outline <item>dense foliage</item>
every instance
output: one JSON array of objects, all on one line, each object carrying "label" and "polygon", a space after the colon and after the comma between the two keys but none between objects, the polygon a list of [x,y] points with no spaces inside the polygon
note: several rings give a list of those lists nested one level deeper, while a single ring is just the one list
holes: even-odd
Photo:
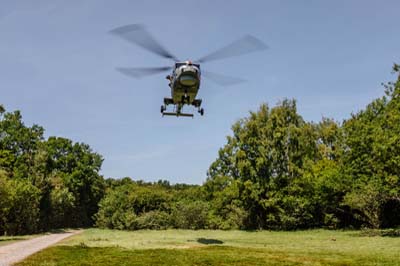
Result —
[{"label": "dense foliage", "polygon": [[[305,122],[297,113],[295,100],[285,100],[275,107],[271,109],[265,104],[256,112],[234,124],[232,128],[233,136],[228,137],[228,143],[220,150],[218,159],[211,165],[208,178],[205,184],[211,202],[223,202],[217,209],[217,214],[224,218],[227,206],[235,206],[247,212],[244,222],[245,228],[262,228],[285,229],[306,228],[319,226],[340,227],[391,227],[400,225],[400,76],[396,82],[385,85],[385,96],[375,100],[363,110],[355,114],[341,124],[329,119],[324,118],[318,123]],[[399,67],[395,66],[394,71],[398,73]]]},{"label": "dense foliage", "polygon": [[[363,110],[351,115],[349,119],[339,122],[326,118],[317,123],[305,121],[298,113],[295,100],[285,99],[272,108],[263,103],[257,111],[238,121],[232,127],[232,135],[227,137],[227,143],[219,150],[218,157],[209,168],[207,180],[201,185],[170,184],[166,181],[151,183],[133,181],[129,178],[103,180],[99,173],[103,158],[85,144],[58,137],[43,138],[43,128],[36,125],[29,127],[23,124],[19,111],[8,113],[0,105],[0,234],[19,234],[62,227],[90,226],[94,224],[99,227],[130,230],[175,228],[194,229],[294,229],[319,227],[338,228],[359,227],[380,228],[400,226],[400,76],[397,81],[384,85],[385,96],[375,100]],[[393,71],[399,75],[399,66],[395,65]]]},{"label": "dense foliage", "polygon": [[208,219],[207,218],[209,205],[203,198],[200,186],[179,184],[175,185],[171,185],[166,181],[160,181],[156,183],[147,183],[140,181],[136,182],[127,177],[121,180],[107,179],[108,187],[106,196],[102,199],[99,205],[100,209],[96,216],[96,223],[99,227],[119,229],[127,229],[131,230],[142,229],[161,229],[172,228],[195,229],[206,228]]},{"label": "dense foliage", "polygon": [[93,222],[93,216],[98,210],[98,203],[104,193],[104,180],[98,173],[102,163],[102,157],[92,151],[88,145],[81,143],[74,143],[68,139],[56,137],[50,137],[46,140],[43,135],[44,131],[42,127],[35,125],[29,127],[24,124],[19,111],[11,112],[6,112],[4,108],[0,105],[0,234],[23,234],[63,227],[91,226]]}]

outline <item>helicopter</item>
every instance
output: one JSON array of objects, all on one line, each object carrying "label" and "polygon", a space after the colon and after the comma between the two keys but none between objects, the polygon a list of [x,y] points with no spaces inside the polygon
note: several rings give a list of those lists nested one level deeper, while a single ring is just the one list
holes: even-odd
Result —
[{"label": "helicopter", "polygon": [[[162,115],[173,116],[180,116],[193,117],[194,115],[190,113],[182,113],[183,105],[190,105],[195,107],[200,115],[204,116],[204,109],[201,107],[202,99],[196,99],[200,87],[202,75],[220,85],[225,86],[243,82],[242,79],[226,76],[206,71],[201,71],[200,64],[207,62],[267,49],[269,47],[258,39],[250,35],[247,35],[216,51],[200,58],[194,61],[189,60],[181,61],[167,50],[157,41],[151,35],[142,24],[132,24],[114,28],[110,33],[139,46],[157,55],[174,61],[174,66],[150,67],[137,67],[133,68],[117,67],[116,70],[128,76],[136,78],[141,78],[145,76],[171,71],[171,73],[165,77],[169,82],[169,86],[171,90],[171,97],[165,97],[160,109]],[[167,111],[169,104],[174,106],[172,113]]]}]

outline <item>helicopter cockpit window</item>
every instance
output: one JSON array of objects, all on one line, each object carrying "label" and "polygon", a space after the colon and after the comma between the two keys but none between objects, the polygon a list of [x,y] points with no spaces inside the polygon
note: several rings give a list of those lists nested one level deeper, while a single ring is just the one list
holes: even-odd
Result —
[{"label": "helicopter cockpit window", "polygon": [[[175,68],[179,68],[179,67],[187,65],[186,61],[185,63],[175,63]],[[198,64],[191,64],[194,66],[198,68],[199,69],[200,69],[200,65]]]}]

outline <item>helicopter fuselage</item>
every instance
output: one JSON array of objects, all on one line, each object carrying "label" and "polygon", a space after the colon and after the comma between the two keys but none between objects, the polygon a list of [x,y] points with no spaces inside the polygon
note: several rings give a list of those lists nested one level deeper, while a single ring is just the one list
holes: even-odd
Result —
[{"label": "helicopter fuselage", "polygon": [[[204,109],[200,108],[202,100],[200,99],[196,99],[200,86],[201,78],[201,72],[199,64],[193,64],[190,60],[185,62],[176,62],[173,68],[172,74],[167,76],[167,78],[170,82],[169,84],[171,91],[171,98],[164,98],[164,106],[161,106],[161,112],[166,115],[172,115],[185,116],[181,112],[182,108],[185,104],[188,105],[192,105],[198,108],[199,113],[203,115]],[[171,104],[175,106],[175,112],[171,113],[165,112],[166,106]]]},{"label": "helicopter fuselage", "polygon": [[192,104],[196,97],[200,87],[201,73],[199,64],[193,64],[189,62],[184,63],[176,63],[171,76],[170,77],[170,81],[171,81],[169,85],[171,89],[171,96],[174,104]]}]

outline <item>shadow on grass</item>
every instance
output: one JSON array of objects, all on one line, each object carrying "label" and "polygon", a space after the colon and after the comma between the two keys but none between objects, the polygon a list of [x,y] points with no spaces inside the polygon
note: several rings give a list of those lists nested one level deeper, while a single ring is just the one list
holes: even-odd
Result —
[{"label": "shadow on grass", "polygon": [[199,243],[207,245],[214,244],[223,244],[224,242],[220,240],[216,239],[199,238],[198,238],[197,241]]}]

